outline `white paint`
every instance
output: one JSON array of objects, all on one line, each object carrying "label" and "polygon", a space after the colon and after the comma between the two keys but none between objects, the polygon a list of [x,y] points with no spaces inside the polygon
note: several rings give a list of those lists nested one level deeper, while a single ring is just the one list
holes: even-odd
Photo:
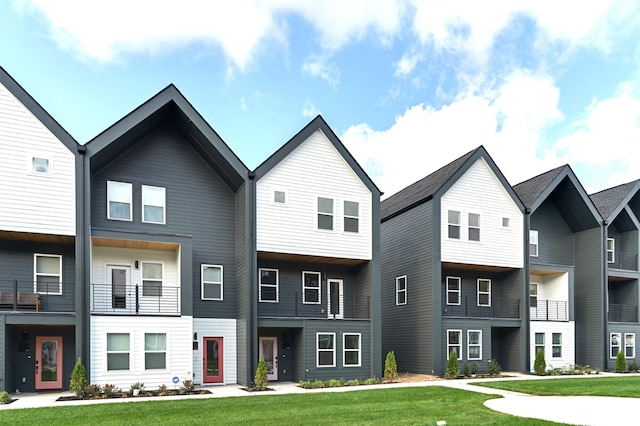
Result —
[{"label": "white paint", "polygon": [[203,340],[204,337],[223,337],[223,384],[233,384],[237,383],[237,323],[235,319],[193,318],[193,332],[197,334],[198,350],[192,350],[193,361],[194,383],[199,384],[203,384],[203,351],[204,347]]},{"label": "white paint", "polygon": [[[530,321],[530,369],[533,370],[535,359],[535,333],[545,333],[545,358],[547,369],[560,368],[565,368],[575,364],[575,321]],[[556,358],[552,357],[552,333],[562,333],[562,357]]]}]

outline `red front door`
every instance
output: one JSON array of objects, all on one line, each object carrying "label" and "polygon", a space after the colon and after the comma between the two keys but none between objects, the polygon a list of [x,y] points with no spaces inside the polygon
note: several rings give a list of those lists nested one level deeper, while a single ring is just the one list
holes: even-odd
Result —
[{"label": "red front door", "polygon": [[208,383],[219,383],[223,382],[223,337],[204,337],[203,360],[203,382]]},{"label": "red front door", "polygon": [[35,385],[36,390],[51,389],[58,389],[62,387],[62,359],[62,337],[58,336],[54,337],[48,337],[36,336]]}]

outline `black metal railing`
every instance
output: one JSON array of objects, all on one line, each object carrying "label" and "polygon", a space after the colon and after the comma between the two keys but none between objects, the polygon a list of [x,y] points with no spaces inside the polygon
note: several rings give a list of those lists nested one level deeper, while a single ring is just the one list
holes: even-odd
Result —
[{"label": "black metal railing", "polygon": [[180,315],[181,311],[180,302],[181,288],[174,286],[156,286],[145,288],[141,285],[136,284],[118,288],[106,283],[91,283],[91,313],[96,314],[146,315]]},{"label": "black metal railing", "polygon": [[54,281],[47,281],[42,279],[36,282],[32,281],[10,280],[0,280],[0,309],[3,313],[10,312],[63,313],[71,313],[75,312],[75,283],[71,283]]},{"label": "black metal railing", "polygon": [[263,291],[259,296],[258,317],[317,318],[344,319],[370,319],[370,296],[348,297],[344,295],[335,295],[319,294],[313,291],[307,292],[304,300],[301,292],[275,292]]},{"label": "black metal railing", "polygon": [[618,304],[609,304],[609,308],[608,317],[609,322],[629,322],[638,323],[638,305]]},{"label": "black metal railing", "polygon": [[568,301],[542,300],[537,300],[536,306],[530,306],[530,314],[531,320],[563,321],[568,321]]},{"label": "black metal railing", "polygon": [[443,316],[454,317],[492,318],[516,319],[520,318],[520,299],[492,298],[490,306],[478,306],[477,297],[461,297],[460,304],[447,304],[443,298],[442,313]]},{"label": "black metal railing", "polygon": [[614,251],[614,262],[608,262],[609,268],[623,270],[638,271],[638,254],[629,252],[619,251]]}]

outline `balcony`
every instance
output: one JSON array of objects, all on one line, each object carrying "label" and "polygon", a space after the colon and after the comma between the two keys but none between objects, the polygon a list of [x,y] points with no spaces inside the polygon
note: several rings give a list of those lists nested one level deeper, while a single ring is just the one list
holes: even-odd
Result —
[{"label": "balcony", "polygon": [[447,304],[443,299],[443,304],[442,315],[448,317],[462,317],[483,318],[520,319],[520,299],[493,298],[490,306],[478,306],[476,297],[462,297],[460,303],[456,305],[452,304]]},{"label": "balcony", "polygon": [[121,287],[103,283],[91,283],[91,314],[130,315],[150,315],[179,316],[181,312],[180,302],[181,296],[181,288],[174,286],[155,286],[144,289],[142,285],[129,285]]},{"label": "balcony", "polygon": [[10,280],[0,281],[0,310],[4,313],[19,313],[28,312],[41,314],[44,313],[75,313],[75,283],[41,282]]},{"label": "balcony", "polygon": [[540,300],[538,300],[534,302],[536,306],[530,306],[530,320],[547,321],[568,321],[568,301]]},{"label": "balcony", "polygon": [[625,322],[638,323],[638,305],[616,304],[609,304],[608,321],[611,322]]},{"label": "balcony", "polygon": [[316,302],[303,303],[302,296],[300,292],[280,292],[277,294],[271,295],[270,299],[274,299],[273,301],[259,300],[258,313],[259,317],[264,318],[288,318],[333,319],[370,319],[369,300],[370,296],[352,297],[346,297],[342,295],[337,295],[330,297],[324,295]]},{"label": "balcony", "polygon": [[614,262],[608,262],[608,267],[612,269],[634,271],[638,271],[638,257],[637,253],[628,252],[620,251],[614,251]]}]

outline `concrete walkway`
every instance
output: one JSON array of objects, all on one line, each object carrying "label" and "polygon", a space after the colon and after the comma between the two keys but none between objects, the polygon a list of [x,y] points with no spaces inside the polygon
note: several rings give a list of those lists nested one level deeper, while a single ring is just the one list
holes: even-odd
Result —
[{"label": "concrete walkway", "polygon": [[[499,395],[504,397],[486,401],[484,405],[493,410],[516,416],[533,418],[576,425],[591,425],[595,426],[639,424],[640,398],[597,397],[585,396],[535,396],[472,385],[480,380],[444,380],[351,387],[330,388],[310,390],[300,389],[296,383],[270,383],[273,392],[246,392],[241,385],[207,386],[211,394],[184,396],[165,396],[163,400],[191,398],[254,397],[277,394],[329,392],[341,392],[398,387],[443,386],[481,393]],[[46,392],[42,393],[16,394],[11,396],[17,401],[7,405],[0,405],[0,410],[103,403],[125,403],[159,399],[155,397],[149,397],[57,402],[58,397],[73,395],[68,392]],[[514,373],[513,377],[492,380],[562,380],[564,377],[541,377]],[[604,373],[599,375],[579,376],[570,376],[584,379],[587,386],[590,378],[608,376]]]}]

